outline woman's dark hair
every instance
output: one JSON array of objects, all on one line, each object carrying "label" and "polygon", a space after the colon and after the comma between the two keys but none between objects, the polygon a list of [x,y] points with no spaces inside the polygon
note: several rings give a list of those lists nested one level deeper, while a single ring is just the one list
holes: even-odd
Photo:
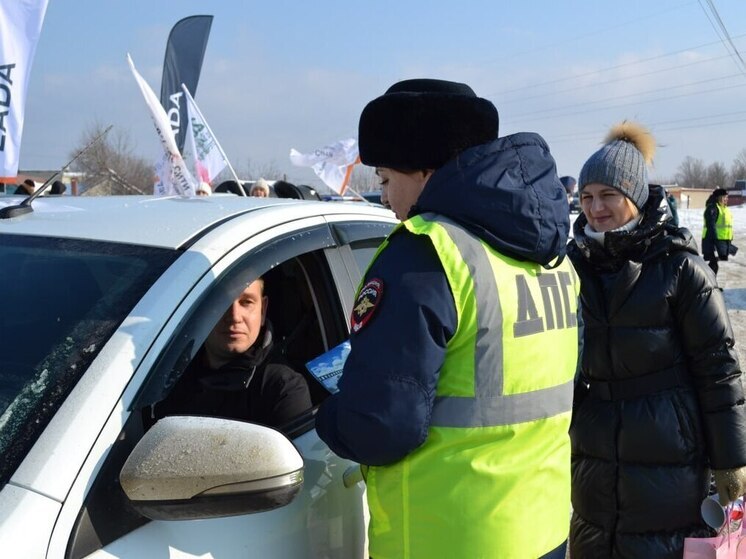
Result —
[{"label": "woman's dark hair", "polygon": [[723,196],[727,196],[728,194],[727,190],[720,188],[716,188],[710,195],[706,201],[706,205],[716,202],[718,198]]}]

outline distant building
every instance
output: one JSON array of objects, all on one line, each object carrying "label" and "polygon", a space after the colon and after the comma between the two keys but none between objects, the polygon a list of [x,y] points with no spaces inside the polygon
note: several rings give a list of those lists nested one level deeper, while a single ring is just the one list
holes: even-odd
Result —
[{"label": "distant building", "polygon": [[[712,192],[717,187],[707,188],[684,188],[677,185],[662,185],[677,199],[679,209],[704,209],[707,200]],[[743,190],[728,190],[729,197],[728,202],[728,206],[735,206],[740,205],[746,202],[746,184]]]}]

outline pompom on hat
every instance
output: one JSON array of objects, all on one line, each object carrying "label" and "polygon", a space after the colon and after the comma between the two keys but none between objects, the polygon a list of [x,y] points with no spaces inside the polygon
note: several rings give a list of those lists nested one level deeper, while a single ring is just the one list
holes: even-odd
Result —
[{"label": "pompom on hat", "polygon": [[625,121],[612,127],[604,142],[604,146],[594,153],[584,164],[579,175],[578,188],[580,193],[587,184],[598,183],[615,188],[632,201],[638,209],[642,209],[648,198],[648,179],[646,166],[651,163],[655,150],[655,140],[646,128],[634,122]]},{"label": "pompom on hat", "polygon": [[363,164],[376,167],[385,167],[403,171],[438,169],[466,149],[489,142],[497,138],[499,121],[498,112],[491,102],[476,95],[470,86],[462,83],[433,79],[411,79],[395,83],[382,95],[368,103],[360,116],[358,137],[360,157]]}]

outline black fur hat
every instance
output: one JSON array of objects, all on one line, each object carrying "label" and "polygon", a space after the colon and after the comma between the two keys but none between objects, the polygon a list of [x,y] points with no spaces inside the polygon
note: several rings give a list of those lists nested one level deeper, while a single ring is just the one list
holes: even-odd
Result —
[{"label": "black fur hat", "polygon": [[360,116],[358,142],[361,160],[365,165],[403,170],[437,169],[468,148],[497,139],[499,119],[497,110],[490,101],[478,97],[467,84],[433,79],[412,79],[399,82],[390,87],[385,94],[368,103]]},{"label": "black fur hat", "polygon": [[714,189],[711,195],[716,198],[719,197],[728,195],[728,191],[722,188],[718,188]]}]

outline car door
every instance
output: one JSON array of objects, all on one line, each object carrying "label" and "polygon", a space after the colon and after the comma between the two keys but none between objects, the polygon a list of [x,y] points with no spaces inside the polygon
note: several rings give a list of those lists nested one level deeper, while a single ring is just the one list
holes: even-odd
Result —
[{"label": "car door", "polygon": [[[391,232],[395,225],[395,220],[385,220],[376,221],[356,219],[346,216],[328,216],[327,220],[339,244],[339,257],[343,264],[340,268],[345,270],[356,291],[380,245]],[[350,299],[348,309],[353,305]]]},{"label": "car door", "polygon": [[[339,249],[366,236],[361,233],[340,240],[338,231],[316,220],[302,220],[296,224],[269,229],[231,250],[197,283],[153,345],[155,353],[144,359],[136,379],[124,393],[120,407],[128,413],[113,413],[97,445],[111,450],[92,452],[92,461],[101,453],[101,460],[81,472],[91,471],[89,479],[82,475],[71,492],[86,494],[82,507],[73,499],[65,503],[52,538],[49,556],[76,559],[83,557],[317,557],[342,558],[367,556],[362,483],[345,489],[341,475],[353,464],[334,455],[318,437],[313,427],[313,410],[286,433],[304,458],[305,478],[303,490],[293,502],[281,509],[249,515],[181,522],[149,521],[130,509],[117,480],[121,466],[148,426],[149,414],[173,385],[222,312],[246,282],[266,273],[274,275],[276,304],[270,303],[270,317],[277,322],[278,340],[289,361],[300,371],[304,362],[343,341],[348,336],[347,317],[351,306],[355,269],[350,268],[349,254],[341,254]],[[318,405],[325,397],[324,388],[311,384],[314,404]],[[365,220],[358,217],[354,226],[359,231]]]}]

